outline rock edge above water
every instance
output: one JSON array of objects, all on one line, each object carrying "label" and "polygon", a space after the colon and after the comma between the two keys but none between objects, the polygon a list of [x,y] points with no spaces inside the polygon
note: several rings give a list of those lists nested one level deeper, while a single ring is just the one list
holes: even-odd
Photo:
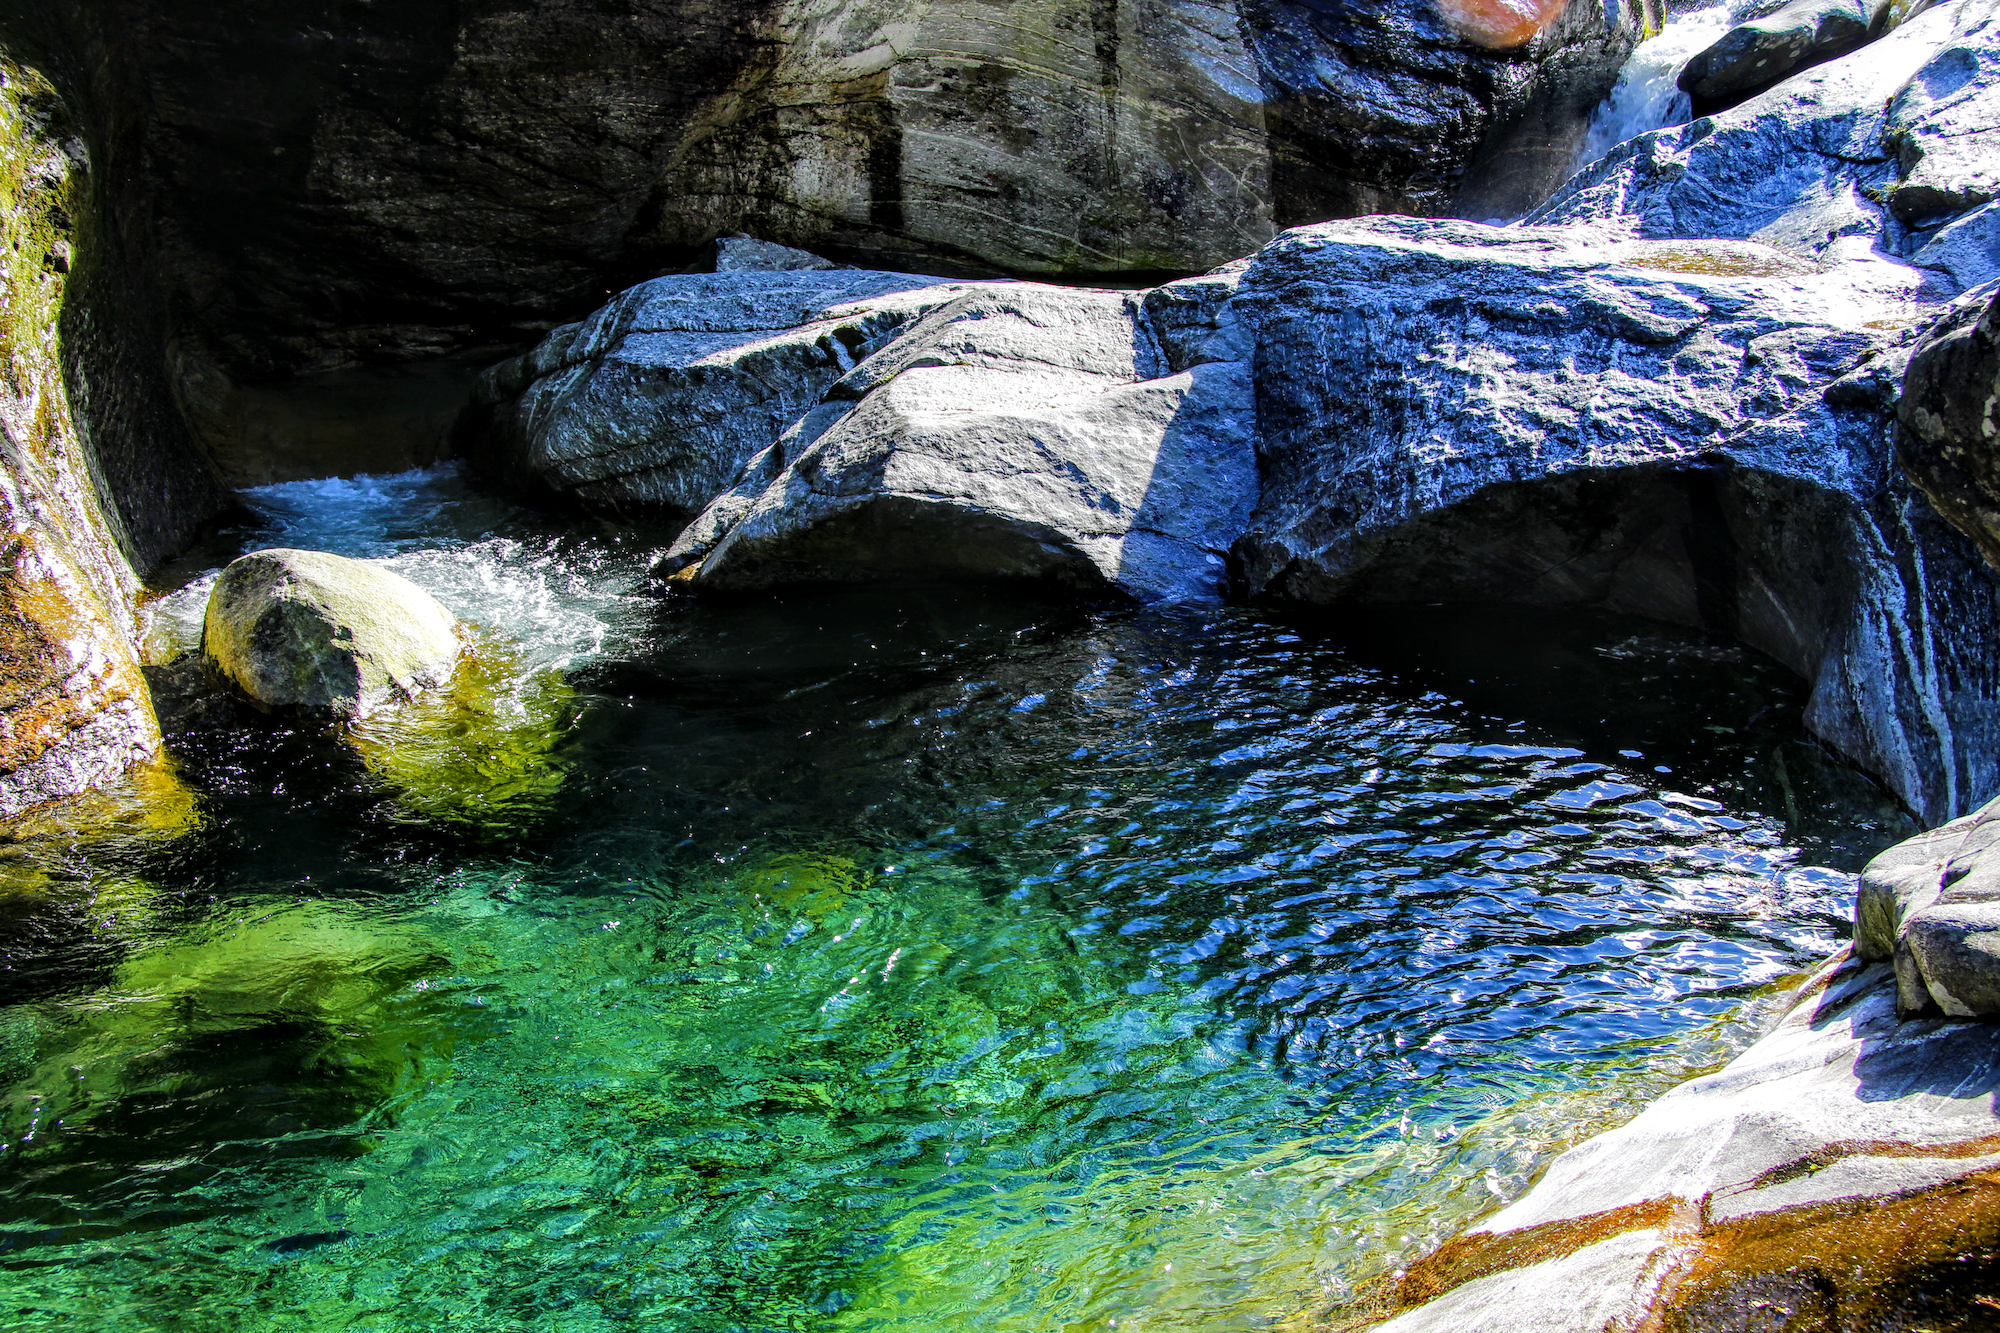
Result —
[{"label": "rock edge above water", "polygon": [[1772,1327],[1760,1313],[1781,1311],[1813,1329],[1982,1328],[2000,1284],[1993,1253],[2000,1244],[2000,1042],[1988,1023],[1899,1019],[1894,971],[1844,954],[1824,967],[1779,1026],[1722,1070],[1676,1087],[1630,1122],[1563,1153],[1529,1194],[1411,1268],[1399,1286],[1404,1311],[1378,1333],[1599,1333],[1608,1328],[1731,1330]]}]

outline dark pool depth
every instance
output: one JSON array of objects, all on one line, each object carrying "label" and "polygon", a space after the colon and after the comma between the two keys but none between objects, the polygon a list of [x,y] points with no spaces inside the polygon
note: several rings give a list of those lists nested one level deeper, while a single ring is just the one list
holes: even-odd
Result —
[{"label": "dark pool depth", "polygon": [[1301,1328],[1374,1299],[1371,1281],[1523,1187],[1548,1153],[1742,1046],[1791,978],[1844,940],[1853,867],[1907,829],[1891,804],[1802,735],[1799,682],[1740,649],[1644,621],[1443,607],[1304,617],[1220,607],[1095,611],[965,588],[857,589],[715,606],[642,592],[643,539],[555,532],[446,473],[267,489],[272,526],[241,539],[381,557],[493,632],[498,701],[453,735],[546,734],[540,746],[488,745],[430,792],[402,732],[366,752],[231,710],[193,710],[173,745],[199,820],[30,848],[0,909],[0,1327],[126,1330],[1028,1330]]}]

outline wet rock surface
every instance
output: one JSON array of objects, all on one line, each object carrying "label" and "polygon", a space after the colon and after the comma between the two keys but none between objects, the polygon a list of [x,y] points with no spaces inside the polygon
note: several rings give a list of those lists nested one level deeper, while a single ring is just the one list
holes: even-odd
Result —
[{"label": "wet rock surface", "polygon": [[116,341],[116,332],[59,323],[76,278],[70,264],[87,184],[64,149],[66,130],[50,88],[0,61],[0,194],[9,204],[0,214],[0,819],[101,785],[160,750],[160,734],[134,652],[136,579],[129,561],[157,540],[155,508],[120,508],[113,486],[125,457],[107,412],[122,386],[84,382],[84,395],[72,392],[74,368],[103,369],[99,354]]},{"label": "wet rock surface", "polygon": [[276,549],[241,556],[223,571],[210,594],[201,649],[209,669],[263,710],[332,719],[356,718],[444,683],[451,676],[461,648],[453,617],[435,599],[397,574],[368,563],[319,552]]},{"label": "wet rock surface", "polygon": [[1680,1085],[1625,1125],[1564,1153],[1530,1193],[1411,1269],[1400,1288],[1407,1311],[1383,1326],[1385,1333],[1529,1329],[1553,1333],[1639,1325],[1691,1330],[1761,1328],[1773,1312],[1823,1328],[1983,1327],[2000,1289],[2000,1115],[2000,1046],[1985,1023],[1898,1019],[1895,975],[1888,966],[1844,957],[1828,965],[1777,1029],[1719,1072]]},{"label": "wet rock surface", "polygon": [[1991,571],[1893,470],[1886,403],[1913,332],[1904,324],[1917,275],[1885,266],[1821,274],[1789,253],[1747,242],[1621,242],[1577,228],[1498,230],[1384,220],[1302,229],[1268,248],[1247,271],[1235,307],[1254,332],[1263,489],[1256,515],[1237,549],[1247,593],[1298,602],[1463,600],[1599,605],[1717,629],[1760,647],[1815,682],[1810,725],[1932,819],[1951,817],[1986,796],[1999,738],[1988,701],[2000,691],[1983,635],[1942,636],[1921,664],[1899,652],[1914,607],[1928,624],[1992,624],[2000,595]]},{"label": "wet rock surface", "polygon": [[1975,540],[1988,561],[2000,566],[2000,296],[1974,296],[1959,302],[1926,333],[1912,355],[1898,407],[1897,457],[1903,468],[1944,516]]}]

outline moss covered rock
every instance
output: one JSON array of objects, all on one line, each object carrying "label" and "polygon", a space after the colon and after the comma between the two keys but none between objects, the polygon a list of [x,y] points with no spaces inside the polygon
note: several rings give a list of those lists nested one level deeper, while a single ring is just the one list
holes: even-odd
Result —
[{"label": "moss covered rock", "polygon": [[203,653],[209,668],[262,709],[337,719],[358,718],[385,704],[402,700],[449,680],[461,648],[453,616],[433,598],[403,578],[376,565],[319,552],[275,548],[242,556],[225,569],[212,590],[204,622]]}]

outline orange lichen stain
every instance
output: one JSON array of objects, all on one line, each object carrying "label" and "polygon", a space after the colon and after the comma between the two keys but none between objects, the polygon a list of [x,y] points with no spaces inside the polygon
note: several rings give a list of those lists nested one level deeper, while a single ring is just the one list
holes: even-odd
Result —
[{"label": "orange lichen stain", "polygon": [[29,529],[0,544],[0,771],[10,771],[31,762],[108,706],[149,698],[135,663],[117,635],[101,602],[46,536]]},{"label": "orange lichen stain", "polygon": [[1556,22],[1566,9],[1569,0],[1436,0],[1440,13],[1455,30],[1478,45],[1493,50],[1510,50],[1524,45]]},{"label": "orange lichen stain", "polygon": [[1680,1199],[1668,1198],[1502,1233],[1475,1232],[1454,1239],[1410,1268],[1397,1288],[1397,1307],[1404,1310],[1427,1302],[1464,1283],[1497,1273],[1561,1258],[1590,1245],[1628,1231],[1698,1225],[1698,1205]]},{"label": "orange lichen stain", "polygon": [[[1696,1333],[1754,1328],[1772,1333],[1834,1333],[1873,1328],[1921,1328],[1934,1333],[1968,1333],[2000,1327],[2000,1172],[1983,1170],[1939,1186],[1890,1197],[1862,1197],[1774,1210],[1719,1222],[1709,1221],[1709,1200],[1661,1199],[1506,1233],[1474,1233],[1459,1237],[1410,1268],[1396,1290],[1396,1309],[1419,1307],[1465,1282],[1562,1258],[1600,1240],[1635,1230],[1662,1229],[1673,1244],[1675,1264],[1634,1333]],[[1758,1187],[1784,1182],[1856,1153],[1885,1157],[1954,1158],[1982,1155],[2000,1148],[2000,1135],[1953,1145],[1914,1145],[1855,1141],[1833,1145],[1759,1177]]]},{"label": "orange lichen stain", "polygon": [[1634,1333],[1704,1333],[1709,1329],[1764,1328],[1792,1333],[1821,1333],[1865,1329],[1924,1329],[1932,1333],[1972,1333],[1995,1328],[1995,1304],[2000,1301],[2000,1172],[1981,1172],[1941,1186],[1890,1199],[1864,1198],[1761,1214],[1709,1229],[1696,1239],[1691,1260],[1663,1289],[1653,1311]]},{"label": "orange lichen stain", "polygon": [[156,755],[141,761],[107,784],[65,799],[41,805],[0,824],[0,855],[19,847],[44,856],[53,848],[74,850],[113,840],[169,840],[199,828],[204,816],[199,794],[185,782],[177,765],[166,755]]}]

